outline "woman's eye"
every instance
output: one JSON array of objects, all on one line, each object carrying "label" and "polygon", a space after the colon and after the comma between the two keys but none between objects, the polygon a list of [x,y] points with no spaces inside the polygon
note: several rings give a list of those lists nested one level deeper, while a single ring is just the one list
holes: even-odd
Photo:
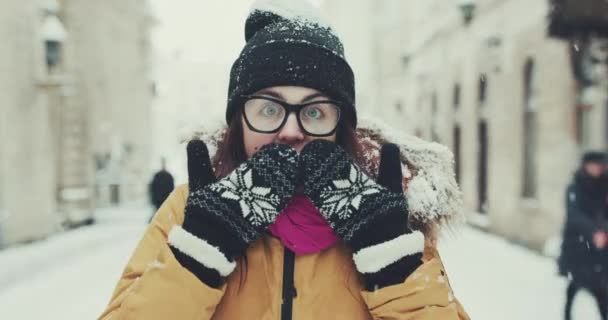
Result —
[{"label": "woman's eye", "polygon": [[306,109],[305,115],[309,118],[313,119],[317,119],[321,117],[322,115],[320,110],[316,108],[312,107]]},{"label": "woman's eye", "polygon": [[262,110],[262,114],[265,116],[272,116],[276,115],[279,111],[279,108],[275,105],[266,105]]}]

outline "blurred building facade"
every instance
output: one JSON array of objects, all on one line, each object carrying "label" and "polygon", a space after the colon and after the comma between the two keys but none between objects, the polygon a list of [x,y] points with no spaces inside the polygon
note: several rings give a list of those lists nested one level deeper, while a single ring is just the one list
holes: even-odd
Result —
[{"label": "blurred building facade", "polygon": [[[607,92],[604,80],[583,88],[573,71],[573,59],[581,49],[575,43],[548,37],[547,18],[552,8],[548,1],[509,0],[445,1],[440,0],[418,1],[368,1],[325,0],[322,7],[326,17],[345,16],[349,19],[329,19],[344,40],[347,56],[354,66],[357,77],[358,107],[404,131],[451,147],[455,156],[455,171],[462,190],[469,221],[513,241],[541,250],[548,240],[560,234],[564,216],[564,192],[582,151],[589,149],[605,150],[607,146]],[[605,65],[598,64],[594,69],[605,78]]]},{"label": "blurred building facade", "polygon": [[5,41],[4,50],[0,54],[0,161],[0,248],[11,244],[39,239],[65,227],[91,222],[94,207],[131,194],[143,194],[150,171],[148,160],[150,149],[150,113],[148,109],[152,98],[149,64],[150,53],[149,32],[152,20],[145,0],[116,0],[100,2],[69,0],[43,0],[31,1],[1,0],[0,21],[0,33]]}]

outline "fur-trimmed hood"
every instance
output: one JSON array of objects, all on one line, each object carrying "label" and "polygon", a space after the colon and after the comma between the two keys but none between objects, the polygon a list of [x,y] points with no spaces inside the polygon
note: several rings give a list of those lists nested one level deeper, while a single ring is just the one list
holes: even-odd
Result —
[{"label": "fur-trimmed hood", "polygon": [[[461,192],[456,182],[453,166],[453,155],[447,147],[440,144],[425,141],[414,136],[399,133],[378,121],[363,117],[359,122],[357,130],[357,138],[362,146],[365,170],[373,175],[377,174],[380,147],[386,143],[394,143],[400,146],[404,172],[404,193],[408,201],[410,212],[410,224],[415,228],[421,230],[427,235],[435,234],[438,229],[443,226],[464,221],[463,216]],[[227,128],[223,127],[212,131],[204,130],[197,130],[189,138],[198,138],[206,142],[212,155],[217,151],[218,142],[222,140]]]}]

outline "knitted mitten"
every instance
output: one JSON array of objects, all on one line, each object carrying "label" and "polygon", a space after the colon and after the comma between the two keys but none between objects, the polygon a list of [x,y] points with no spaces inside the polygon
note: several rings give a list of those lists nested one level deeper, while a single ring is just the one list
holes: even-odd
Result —
[{"label": "knitted mitten", "polygon": [[212,169],[206,144],[199,140],[189,142],[187,149],[188,157],[189,193],[185,211],[185,219],[181,226],[175,225],[169,233],[168,242],[178,262],[209,286],[219,287],[224,277],[230,274],[236,266],[235,258],[243,255],[249,244],[273,222],[294,193],[298,159],[297,152],[289,146],[273,144],[265,146],[226,177],[217,181]]},{"label": "knitted mitten", "polygon": [[357,166],[343,149],[334,143],[323,140],[315,140],[304,147],[300,155],[300,162],[304,183],[304,193],[311,199],[334,230],[353,250],[353,259],[357,269],[363,276],[365,288],[371,290],[403,282],[420,264],[424,247],[424,237],[421,232],[411,230],[408,226],[408,207],[402,188],[402,175],[399,148],[393,144],[382,146],[378,182],[373,181]]}]

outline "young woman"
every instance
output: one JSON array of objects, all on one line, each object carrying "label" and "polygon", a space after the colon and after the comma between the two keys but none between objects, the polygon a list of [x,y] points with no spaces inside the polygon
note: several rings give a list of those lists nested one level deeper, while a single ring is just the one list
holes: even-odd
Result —
[{"label": "young woman", "polygon": [[[198,139],[188,143],[189,185],[177,188],[159,210],[131,258],[101,319],[469,319],[454,296],[435,246],[436,227],[450,218],[459,201],[449,162],[440,160],[442,148],[428,147],[415,140],[407,145],[390,144],[376,131],[357,127],[353,74],[344,57],[342,45],[331,29],[307,18],[276,7],[276,1],[258,5],[246,21],[246,45],[232,68],[226,117],[229,126],[217,141],[217,151],[211,162],[206,144]],[[406,164],[409,169],[404,179],[402,169]]]}]

